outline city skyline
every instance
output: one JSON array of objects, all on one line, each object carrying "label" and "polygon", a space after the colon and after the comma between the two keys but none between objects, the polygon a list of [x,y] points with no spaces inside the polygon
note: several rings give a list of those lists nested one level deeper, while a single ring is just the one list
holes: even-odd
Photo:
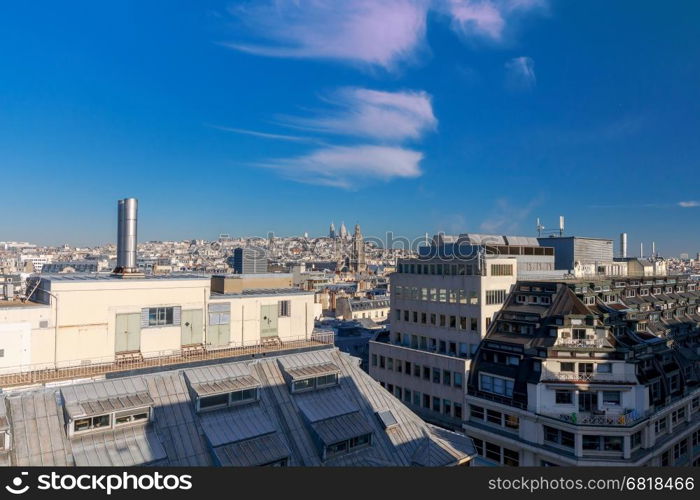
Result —
[{"label": "city skyline", "polygon": [[[360,1],[344,4],[342,16],[332,16],[325,2],[291,4],[274,9],[266,2],[190,2],[175,10],[162,3],[128,3],[117,13],[89,3],[72,10],[48,4],[39,9],[14,4],[0,24],[0,40],[11,49],[0,55],[0,160],[7,185],[27,187],[6,192],[6,204],[22,208],[0,220],[0,239],[52,244],[94,245],[113,241],[114,199],[133,195],[142,202],[140,240],[214,239],[220,232],[238,235],[324,235],[330,221],[362,224],[364,234],[481,233],[533,235],[536,216],[553,229],[560,214],[567,218],[567,235],[611,237],[627,231],[631,255],[655,241],[663,256],[700,251],[700,205],[694,178],[700,152],[694,133],[698,124],[698,34],[691,15],[681,17],[650,4],[631,2],[573,4],[554,1],[453,2],[394,0],[382,3]],[[288,26],[287,38],[278,38],[281,24]]]}]

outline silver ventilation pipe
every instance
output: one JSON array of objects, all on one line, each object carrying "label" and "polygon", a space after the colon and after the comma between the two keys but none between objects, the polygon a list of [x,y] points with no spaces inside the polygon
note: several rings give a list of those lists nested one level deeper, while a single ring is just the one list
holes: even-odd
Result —
[{"label": "silver ventilation pipe", "polygon": [[620,236],[620,257],[625,258],[627,257],[627,233],[622,232]]},{"label": "silver ventilation pipe", "polygon": [[117,250],[117,264],[114,273],[121,274],[134,273],[138,272],[137,267],[137,227],[138,201],[134,198],[126,198],[118,201],[118,227]]}]

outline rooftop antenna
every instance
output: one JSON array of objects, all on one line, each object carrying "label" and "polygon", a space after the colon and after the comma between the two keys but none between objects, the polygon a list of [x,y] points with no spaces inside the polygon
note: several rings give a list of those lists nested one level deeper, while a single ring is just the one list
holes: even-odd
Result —
[{"label": "rooftop antenna", "polygon": [[644,255],[643,246],[643,242],[641,242],[640,245],[640,259],[642,259]]},{"label": "rooftop antenna", "polygon": [[564,230],[564,216],[560,216],[559,219],[559,236],[563,236]]},{"label": "rooftop antenna", "polygon": [[541,237],[542,233],[542,231],[546,228],[541,224],[540,219],[541,218],[537,218],[536,226],[537,234],[538,232],[538,237]]},{"label": "rooftop antenna", "polygon": [[655,258],[656,256],[656,252],[655,243],[653,240],[652,245],[652,257]]}]

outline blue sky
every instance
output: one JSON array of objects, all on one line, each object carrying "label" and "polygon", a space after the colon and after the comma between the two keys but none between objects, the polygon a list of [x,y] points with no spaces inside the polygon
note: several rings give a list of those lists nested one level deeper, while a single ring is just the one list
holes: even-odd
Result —
[{"label": "blue sky", "polygon": [[242,235],[325,233],[330,222],[361,223],[365,234],[395,233],[412,236],[439,231],[533,234],[536,216],[551,228],[565,214],[568,234],[613,237],[627,230],[632,250],[655,240],[662,253],[700,252],[700,140],[700,35],[697,2],[588,1],[538,0],[452,0],[260,1],[252,2],[187,1],[173,2],[16,2],[6,5],[0,20],[0,164],[4,211],[0,217],[0,240],[29,240],[41,243],[95,244],[115,240],[116,199],[130,195],[140,198],[140,239],[215,238],[220,232]]}]

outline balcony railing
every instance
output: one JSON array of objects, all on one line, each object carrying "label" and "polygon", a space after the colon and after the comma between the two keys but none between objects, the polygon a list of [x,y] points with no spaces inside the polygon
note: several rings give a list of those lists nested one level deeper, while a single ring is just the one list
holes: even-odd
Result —
[{"label": "balcony railing", "polygon": [[567,414],[551,415],[544,415],[553,418],[558,419],[571,424],[578,425],[607,426],[628,426],[638,422],[648,417],[652,412],[639,412],[635,410],[631,410],[627,409],[622,412],[618,413],[575,412]]},{"label": "balcony railing", "polygon": [[594,348],[611,347],[608,341],[604,339],[558,339],[555,344],[555,347],[587,348]]},{"label": "balcony railing", "polygon": [[627,381],[620,378],[620,376],[610,373],[588,372],[556,372],[547,370],[543,370],[541,381],[554,381],[577,382],[608,382],[612,383],[617,382],[623,383]]},{"label": "balcony railing", "polygon": [[65,361],[60,361],[57,367],[52,364],[39,364],[10,367],[0,369],[0,388],[43,383],[98,376],[110,373],[124,372],[143,369],[151,369],[212,360],[234,358],[239,356],[260,355],[282,352],[288,350],[335,344],[333,332],[324,331],[318,332],[314,331],[311,335],[280,339],[276,337],[254,345],[232,345],[213,348],[205,345],[189,346],[177,350],[159,351],[142,353],[138,351],[124,355],[116,355],[110,358],[99,358]]}]

